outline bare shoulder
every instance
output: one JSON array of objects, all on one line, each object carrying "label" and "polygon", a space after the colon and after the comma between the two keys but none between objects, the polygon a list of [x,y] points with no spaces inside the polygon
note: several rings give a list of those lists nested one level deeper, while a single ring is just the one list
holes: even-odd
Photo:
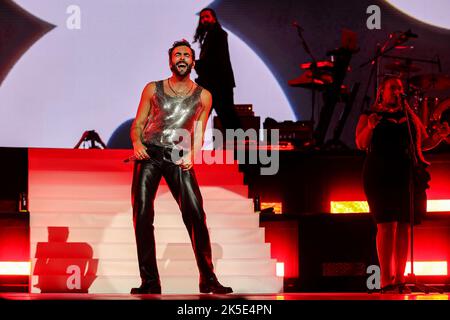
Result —
[{"label": "bare shoulder", "polygon": [[201,86],[202,90],[201,95],[201,99],[205,101],[208,100],[212,100],[212,96],[210,92],[206,89],[202,87]]},{"label": "bare shoulder", "polygon": [[155,93],[156,87],[156,82],[154,81],[147,83],[143,90],[143,91],[146,95],[151,96]]}]

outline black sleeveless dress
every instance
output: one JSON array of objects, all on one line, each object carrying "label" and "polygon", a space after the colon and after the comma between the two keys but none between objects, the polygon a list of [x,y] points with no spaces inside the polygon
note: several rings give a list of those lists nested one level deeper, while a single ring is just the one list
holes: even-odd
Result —
[{"label": "black sleeveless dress", "polygon": [[[365,160],[363,172],[364,190],[369,204],[370,210],[373,213],[376,223],[397,222],[410,223],[410,200],[409,181],[411,174],[410,166],[412,161],[409,150],[409,140],[408,127],[403,111],[392,113],[377,113],[383,117],[379,124],[375,127],[367,156]],[[419,168],[413,168],[414,202],[414,220],[415,224],[420,223],[422,217],[426,211],[426,185],[419,183],[416,177],[419,173]],[[412,134],[415,142],[416,131],[414,124],[411,123]]]}]

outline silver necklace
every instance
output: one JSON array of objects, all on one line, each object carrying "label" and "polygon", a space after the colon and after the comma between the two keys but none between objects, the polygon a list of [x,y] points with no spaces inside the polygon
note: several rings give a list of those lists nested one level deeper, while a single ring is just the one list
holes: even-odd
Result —
[{"label": "silver necklace", "polygon": [[183,93],[184,92],[179,92],[175,91],[173,87],[171,86],[170,81],[170,77],[168,80],[168,85],[171,91],[178,97],[183,97],[188,95],[192,89],[194,85],[193,82],[192,82],[190,87],[188,91],[187,89],[187,92]]}]

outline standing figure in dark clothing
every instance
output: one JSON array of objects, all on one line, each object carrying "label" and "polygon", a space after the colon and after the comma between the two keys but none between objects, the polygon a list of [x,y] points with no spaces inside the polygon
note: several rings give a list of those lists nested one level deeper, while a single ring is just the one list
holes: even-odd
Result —
[{"label": "standing figure in dark clothing", "polygon": [[[422,151],[434,148],[448,133],[448,128],[431,136],[427,135],[425,128],[418,117],[403,98],[403,85],[401,79],[391,76],[384,79],[379,88],[376,102],[368,112],[360,116],[356,131],[356,144],[358,148],[367,151],[363,172],[364,189],[370,209],[377,224],[377,230],[376,243],[381,272],[381,288],[384,293],[409,293],[410,289],[406,287],[404,275],[407,259],[410,237],[410,196],[413,196],[414,224],[420,223],[420,219],[426,212],[426,190],[428,186],[429,176],[425,168],[430,164],[423,157]],[[408,124],[411,130],[414,145],[415,155],[410,147],[410,138]],[[410,195],[410,178],[413,182],[414,190]],[[417,159],[417,166],[412,166],[415,162],[413,158]]]},{"label": "standing figure in dark clothing", "polygon": [[195,53],[188,42],[184,40],[174,43],[169,50],[169,62],[172,73],[170,78],[147,84],[143,91],[135,120],[132,125],[130,135],[133,143],[135,163],[133,176],[132,193],[133,217],[141,282],[141,287],[131,289],[131,294],[162,293],[157,265],[154,230],[154,201],[161,178],[164,177],[181,211],[183,220],[189,234],[200,274],[199,289],[200,293],[214,293],[225,294],[233,292],[231,288],[222,286],[218,281],[213,268],[211,247],[202,198],[193,167],[193,161],[196,153],[201,152],[204,133],[211,106],[211,94],[190,79],[190,72],[195,63]]},{"label": "standing figure in dark clothing", "polygon": [[194,37],[194,42],[199,42],[201,50],[199,59],[196,62],[195,69],[198,75],[196,82],[207,90],[212,94],[213,102],[212,106],[216,112],[224,129],[236,129],[241,128],[240,120],[234,108],[234,95],[233,90],[235,86],[235,81],[231,63],[228,45],[228,34],[222,28],[218,20],[215,12],[209,8],[201,9],[199,22]]}]

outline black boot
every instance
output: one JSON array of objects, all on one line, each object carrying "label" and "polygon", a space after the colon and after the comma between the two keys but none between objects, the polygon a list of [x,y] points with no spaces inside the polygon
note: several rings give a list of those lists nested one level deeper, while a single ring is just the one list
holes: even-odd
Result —
[{"label": "black boot", "polygon": [[159,279],[158,281],[146,282],[143,281],[140,287],[136,288],[132,288],[130,293],[133,294],[161,294],[161,287]]},{"label": "black boot", "polygon": [[200,293],[204,293],[223,294],[228,294],[233,292],[232,288],[221,285],[215,276],[211,276],[213,277],[205,278],[200,277],[199,289]]}]

